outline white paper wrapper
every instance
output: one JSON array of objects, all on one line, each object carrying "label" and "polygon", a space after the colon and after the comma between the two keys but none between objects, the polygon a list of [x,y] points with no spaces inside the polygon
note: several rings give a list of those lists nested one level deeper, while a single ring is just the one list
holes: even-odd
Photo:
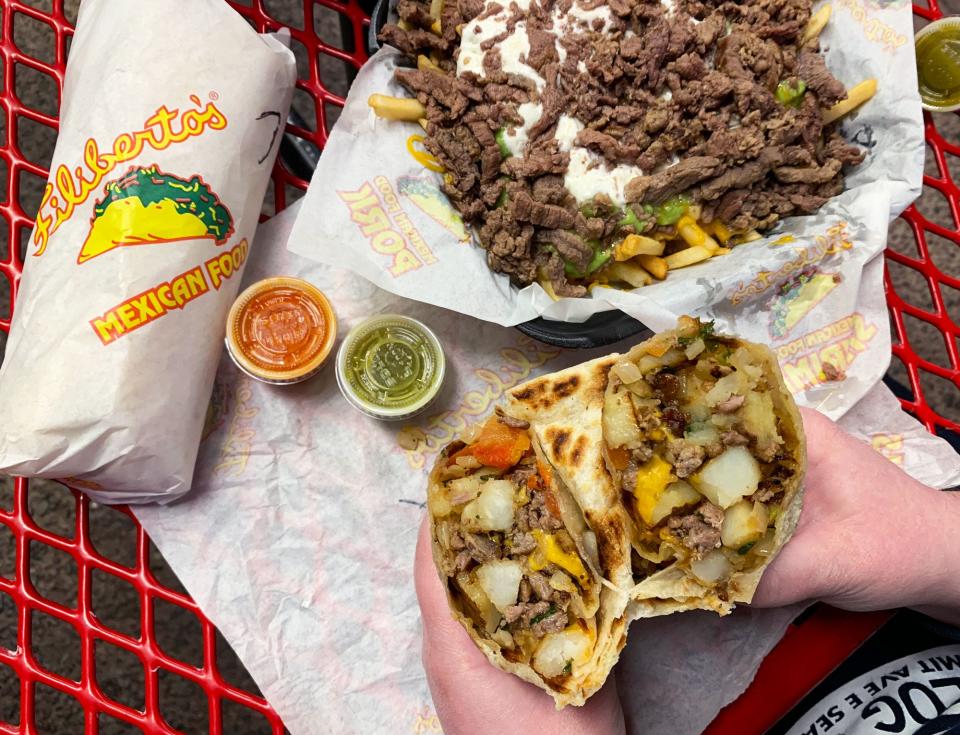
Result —
[{"label": "white paper wrapper", "polygon": [[0,470],[20,475],[65,478],[103,502],[167,501],[188,490],[204,418],[223,341],[226,313],[236,294],[291,98],[296,73],[293,53],[274,37],[257,35],[223,0],[87,0],[82,7],[69,61],[51,177],[27,251],[26,265],[0,379]]},{"label": "white paper wrapper", "polygon": [[[418,145],[410,137],[423,134],[418,124],[378,120],[366,102],[371,93],[410,96],[392,77],[401,55],[385,48],[363,67],[352,87],[345,108],[322,155],[289,246],[295,253],[352,271],[393,293],[505,325],[512,325],[540,316],[579,323],[598,311],[619,308],[656,330],[669,324],[676,313],[694,313],[723,302],[748,273],[769,272],[774,290],[795,272],[780,272],[801,245],[810,246],[831,228],[846,223],[854,246],[804,263],[815,268],[822,257],[843,268],[853,286],[857,281],[856,271],[885,247],[887,218],[900,213],[920,192],[924,146],[912,40],[912,13],[908,2],[880,3],[863,0],[833,2],[833,14],[822,35],[830,70],[849,87],[866,78],[877,78],[878,92],[843,128],[845,136],[869,149],[865,162],[847,177],[848,191],[823,207],[816,216],[787,220],[768,238],[736,248],[732,254],[671,273],[666,281],[627,293],[609,288],[594,289],[590,298],[552,301],[538,284],[518,290],[507,279],[488,270],[485,252],[468,241],[462,224],[439,189],[440,175],[423,168],[408,150]],[[773,245],[786,232],[798,239],[793,248]]]},{"label": "white paper wrapper", "polygon": [[[136,514],[195,600],[225,635],[293,735],[312,735],[317,732],[384,734],[440,732],[420,664],[420,623],[412,576],[413,555],[429,470],[440,448],[466,427],[484,419],[507,389],[539,374],[557,370],[607,351],[566,352],[531,341],[515,331],[393,296],[347,271],[310,263],[282,249],[297,213],[294,208],[261,227],[248,280],[279,274],[299,275],[318,286],[330,297],[344,331],[372,313],[400,312],[422,320],[438,334],[447,358],[447,382],[435,406],[411,423],[425,433],[427,442],[414,452],[402,449],[396,438],[401,425],[376,422],[351,409],[338,392],[331,364],[315,379],[297,386],[278,388],[251,381],[225,359],[219,374],[208,435],[202,446],[194,493],[170,507],[137,507]],[[799,610],[740,610],[726,618],[697,613],[634,622],[618,672],[627,720],[646,735],[698,732],[748,685],[761,661]],[[960,482],[960,459],[945,442],[922,431],[881,384],[855,405],[841,423],[866,437],[909,472],[933,485]]]}]

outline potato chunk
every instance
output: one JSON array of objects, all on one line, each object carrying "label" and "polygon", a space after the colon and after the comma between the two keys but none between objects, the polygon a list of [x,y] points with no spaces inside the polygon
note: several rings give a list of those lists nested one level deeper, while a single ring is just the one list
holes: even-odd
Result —
[{"label": "potato chunk", "polygon": [[504,480],[493,480],[485,482],[478,497],[465,506],[461,515],[461,521],[466,530],[495,531],[507,531],[511,529],[514,523],[515,503],[515,487],[511,482]]},{"label": "potato chunk", "polygon": [[605,396],[602,416],[603,434],[610,446],[615,447],[634,445],[642,439],[634,411],[633,403],[627,391],[616,391],[608,390]]},{"label": "potato chunk", "polygon": [[478,583],[488,598],[500,612],[504,614],[506,607],[517,604],[519,586],[523,575],[522,565],[518,562],[513,560],[492,560],[479,567],[476,572]]},{"label": "potato chunk", "polygon": [[713,503],[725,510],[747,496],[751,495],[756,491],[761,478],[761,471],[758,463],[745,446],[735,446],[728,449],[717,457],[711,460],[691,478],[695,487]]},{"label": "potato chunk", "polygon": [[766,533],[769,515],[766,506],[761,503],[753,503],[748,500],[743,500],[726,509],[721,529],[721,537],[723,545],[734,550],[739,550],[744,546],[755,542]]}]

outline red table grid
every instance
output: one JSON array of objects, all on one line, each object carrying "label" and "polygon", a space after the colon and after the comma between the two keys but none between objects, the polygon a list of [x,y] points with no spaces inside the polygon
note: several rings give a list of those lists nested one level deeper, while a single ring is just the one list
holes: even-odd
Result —
[{"label": "red table grid", "polygon": [[[0,577],[0,605],[8,595],[16,607],[18,630],[15,651],[0,646],[0,664],[14,672],[20,683],[19,719],[0,723],[0,733],[38,733],[37,688],[40,684],[72,697],[82,706],[86,733],[99,733],[101,715],[111,716],[151,735],[178,733],[163,717],[159,700],[160,671],[180,677],[200,687],[207,701],[210,733],[224,733],[221,703],[230,702],[264,718],[273,733],[284,733],[280,719],[262,698],[226,681],[218,668],[216,630],[190,598],[160,582],[151,570],[149,540],[128,510],[121,509],[136,527],[136,562],[130,569],[99,553],[91,540],[90,501],[74,491],[76,514],[72,540],[43,529],[28,512],[29,482],[14,480],[12,509],[0,509],[0,524],[14,536],[16,560],[12,578]],[[0,155],[7,177],[0,209],[4,222],[0,227],[0,274],[11,284],[11,304],[0,304],[0,331],[7,331],[33,221],[23,202],[24,178],[32,174],[45,182],[48,169],[29,159],[19,145],[19,127],[25,120],[57,130],[58,118],[24,102],[18,95],[17,74],[31,70],[52,79],[61,90],[73,19],[65,15],[64,0],[1,0],[0,54],[3,64],[3,88],[0,98],[6,132]],[[903,215],[916,241],[916,253],[908,254],[887,248],[887,259],[920,273],[929,286],[934,307],[932,312],[910,304],[896,293],[887,267],[885,282],[894,335],[893,355],[904,364],[913,398],[902,403],[931,430],[960,428],[957,418],[938,413],[924,397],[924,372],[960,385],[960,329],[944,302],[944,287],[960,290],[960,280],[939,270],[930,255],[926,235],[935,234],[960,247],[960,191],[951,177],[947,157],[960,155],[960,147],[941,138],[930,115],[925,117],[927,139],[940,175],[924,177],[924,184],[941,192],[949,202],[953,227],[930,221],[912,205]],[[312,100],[316,121],[307,120],[308,127],[288,125],[288,132],[322,149],[335,112],[344,102],[321,72],[322,57],[358,70],[366,58],[365,41],[369,20],[357,0],[304,0],[300,22],[284,23],[274,10],[280,0],[249,0],[230,3],[260,32],[290,27],[295,47],[308,66],[297,83],[300,98]],[[765,663],[757,682],[712,725],[711,733],[761,732],[812,686],[886,618],[879,616],[858,618],[830,611],[812,626],[821,647],[812,655],[802,628],[792,630]],[[34,654],[33,614],[44,614],[73,627],[80,639],[81,660],[79,680],[70,679],[45,669]],[[144,669],[144,707],[138,710],[116,702],[104,692],[97,680],[96,647],[109,644],[132,654]],[[104,625],[94,612],[91,591],[94,572],[110,575],[135,588],[140,604],[140,633],[135,639]],[[202,666],[191,666],[162,651],[154,631],[155,601],[173,604],[200,621]],[[61,605],[42,596],[30,577],[30,548],[38,542],[69,556],[77,566],[78,587],[74,606]],[[903,315],[926,321],[943,335],[950,365],[942,366],[920,356],[909,341]],[[53,59],[42,60],[16,43],[16,26],[27,21],[44,24],[54,36]],[[305,189],[307,183],[278,161],[274,172],[273,211],[284,209],[291,193]],[[318,35],[320,16],[335,13],[346,19],[341,49]],[[942,15],[935,0],[926,7],[913,6],[918,17],[929,21]],[[802,671],[786,675],[804,649],[808,652]],[[774,690],[763,682],[775,681]]]}]

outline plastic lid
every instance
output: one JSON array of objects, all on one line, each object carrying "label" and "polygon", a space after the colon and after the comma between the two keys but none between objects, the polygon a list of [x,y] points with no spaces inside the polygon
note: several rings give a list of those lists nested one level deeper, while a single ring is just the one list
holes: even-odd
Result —
[{"label": "plastic lid", "polygon": [[344,396],[355,408],[372,417],[389,420],[397,420],[411,417],[426,408],[439,392],[445,375],[445,359],[440,343],[432,331],[419,321],[401,315],[380,315],[368,319],[354,327],[345,338],[338,352],[336,370],[338,384]]},{"label": "plastic lid", "polygon": [[329,302],[321,291],[305,281],[289,277],[273,277],[254,283],[240,295],[230,310],[227,327],[227,345],[229,353],[239,367],[250,376],[267,382],[278,383],[299,382],[315,374],[327,358],[336,339],[337,322]]}]

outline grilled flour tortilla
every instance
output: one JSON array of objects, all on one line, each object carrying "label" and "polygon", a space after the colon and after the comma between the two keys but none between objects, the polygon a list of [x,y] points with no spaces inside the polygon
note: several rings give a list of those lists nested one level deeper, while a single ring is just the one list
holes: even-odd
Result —
[{"label": "grilled flour tortilla", "polygon": [[512,390],[496,416],[445,449],[431,474],[428,501],[433,533],[434,557],[454,612],[492,663],[548,691],[559,705],[581,704],[603,684],[625,643],[628,620],[699,608],[728,614],[736,602],[750,602],[763,570],[793,532],[800,513],[805,448],[800,417],[772,355],[765,347],[712,334],[712,326],[684,317],[677,328],[638,345],[626,355],[613,354],[526,383]]},{"label": "grilled flour tortilla", "polygon": [[712,333],[712,325],[683,317],[676,330],[657,335],[618,359],[610,370],[603,401],[603,435],[610,471],[621,489],[625,506],[633,521],[634,573],[637,583],[632,592],[637,618],[702,607],[728,614],[736,602],[750,602],[763,570],[794,531],[799,518],[806,453],[800,413],[784,384],[775,357],[766,347]]}]

